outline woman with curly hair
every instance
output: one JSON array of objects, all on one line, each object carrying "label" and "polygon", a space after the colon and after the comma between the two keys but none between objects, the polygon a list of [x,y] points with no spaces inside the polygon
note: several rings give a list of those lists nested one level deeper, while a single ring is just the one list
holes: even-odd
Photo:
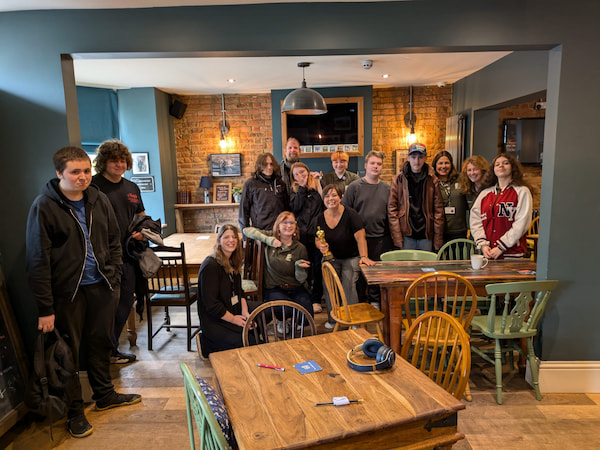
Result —
[{"label": "woman with curly hair", "polygon": [[486,258],[495,259],[506,257],[523,257],[527,251],[526,234],[530,225],[532,216],[532,195],[527,184],[523,179],[522,167],[516,158],[508,153],[501,153],[495,157],[491,164],[492,170],[488,171],[483,181],[483,189],[473,204],[470,215],[471,232],[474,239]]},{"label": "woman with curly hair", "polygon": [[444,206],[444,216],[445,220],[444,231],[444,242],[466,237],[467,229],[467,222],[466,218],[467,208],[466,196],[462,193],[457,182],[459,175],[453,163],[452,155],[446,151],[440,151],[435,156],[432,163],[436,177],[438,178]]},{"label": "woman with curly hair", "polygon": [[241,274],[243,259],[243,252],[238,227],[227,223],[220,228],[213,254],[207,257],[201,265],[198,276],[198,312],[202,331],[200,338],[202,355],[206,357],[211,353],[243,346],[242,339],[242,331],[249,314],[258,306],[260,302],[246,301],[242,287]]},{"label": "woman with curly hair", "polygon": [[465,160],[462,165],[462,169],[459,178],[459,188],[466,197],[468,208],[470,209],[482,188],[483,179],[488,171],[490,166],[487,160],[483,157],[479,155],[473,155]]}]

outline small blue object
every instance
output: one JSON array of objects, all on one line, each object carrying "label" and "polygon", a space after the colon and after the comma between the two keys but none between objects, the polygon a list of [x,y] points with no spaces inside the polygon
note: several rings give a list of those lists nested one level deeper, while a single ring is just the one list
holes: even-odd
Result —
[{"label": "small blue object", "polygon": [[305,374],[320,371],[323,369],[313,360],[308,361],[296,364],[294,366],[301,374]]},{"label": "small blue object", "polygon": [[424,272],[434,272],[437,270],[434,268],[430,268],[424,267],[420,269]]},{"label": "small blue object", "polygon": [[229,417],[223,401],[222,399],[215,390],[204,378],[196,377],[201,389],[203,392],[221,428],[226,440],[231,448],[232,442],[232,438],[231,425]]}]

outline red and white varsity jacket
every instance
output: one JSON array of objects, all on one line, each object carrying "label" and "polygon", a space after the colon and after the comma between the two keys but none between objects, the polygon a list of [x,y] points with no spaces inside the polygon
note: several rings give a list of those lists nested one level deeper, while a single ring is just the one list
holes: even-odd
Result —
[{"label": "red and white varsity jacket", "polygon": [[470,225],[471,233],[479,248],[486,245],[492,248],[499,247],[505,255],[515,257],[524,256],[527,250],[526,235],[531,222],[532,210],[532,195],[527,187],[509,185],[498,193],[498,185],[482,190],[474,203],[470,213]]}]

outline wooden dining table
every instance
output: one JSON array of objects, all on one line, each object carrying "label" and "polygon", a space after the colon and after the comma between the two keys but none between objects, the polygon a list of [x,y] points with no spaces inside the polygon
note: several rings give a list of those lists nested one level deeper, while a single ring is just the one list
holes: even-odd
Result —
[{"label": "wooden dining table", "polygon": [[[372,372],[357,372],[347,365],[347,352],[372,336],[365,329],[355,329],[211,353],[210,360],[215,373],[217,385],[223,396],[237,443],[240,449],[279,449],[283,448],[354,449],[423,448],[450,445],[465,436],[457,430],[457,412],[465,408],[463,404],[398,355],[393,368]],[[313,360],[322,370],[302,375],[293,365]],[[341,406],[316,404],[332,402],[334,396],[360,401]],[[259,363],[284,367],[284,371],[258,367]],[[364,363],[372,364],[374,360],[370,359]]]},{"label": "wooden dining table", "polygon": [[515,281],[535,280],[536,263],[527,259],[515,258],[511,259],[507,258],[502,260],[490,260],[486,267],[480,270],[473,270],[469,260],[447,261],[394,261],[378,262],[374,267],[361,266],[361,270],[365,277],[368,285],[379,285],[381,289],[381,309],[385,316],[383,323],[383,334],[385,342],[398,353],[401,349],[401,326],[406,290],[414,280],[429,272],[442,271],[453,272],[466,278],[472,283],[476,290],[478,295],[487,296],[484,286],[491,283]]},{"label": "wooden dining table", "polygon": [[211,254],[217,241],[217,233],[175,233],[163,239],[165,246],[179,247],[181,242],[184,244],[185,252],[185,258],[188,269],[188,273],[197,275],[200,267],[205,258]]}]

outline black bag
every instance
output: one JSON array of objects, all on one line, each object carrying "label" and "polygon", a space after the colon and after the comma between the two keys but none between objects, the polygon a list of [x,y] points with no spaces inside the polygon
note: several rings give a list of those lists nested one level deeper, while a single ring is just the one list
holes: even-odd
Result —
[{"label": "black bag", "polygon": [[25,398],[25,403],[31,411],[40,415],[49,417],[53,421],[64,416],[67,412],[75,389],[79,389],[77,381],[78,372],[75,366],[71,350],[55,328],[54,332],[46,334],[40,332],[36,339],[33,362],[33,368]]}]

